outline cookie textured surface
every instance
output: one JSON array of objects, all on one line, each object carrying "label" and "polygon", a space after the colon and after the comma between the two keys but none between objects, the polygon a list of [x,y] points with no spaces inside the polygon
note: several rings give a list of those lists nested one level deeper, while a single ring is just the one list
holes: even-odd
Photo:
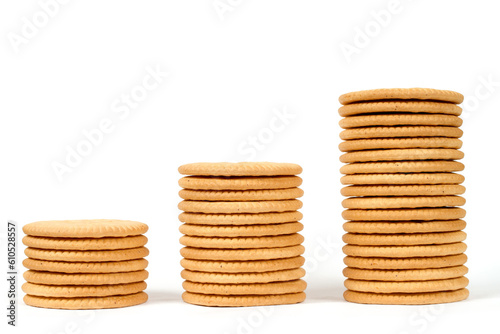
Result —
[{"label": "cookie textured surface", "polygon": [[68,262],[97,262],[120,261],[124,261],[138,259],[145,257],[149,255],[149,250],[145,247],[140,247],[131,249],[117,250],[74,251],[68,250],[48,250],[32,248],[25,248],[25,255],[33,259]]},{"label": "cookie textured surface", "polygon": [[186,280],[194,282],[207,283],[230,284],[253,283],[265,283],[283,281],[288,281],[300,279],[305,275],[305,270],[301,268],[295,268],[297,269],[292,269],[269,272],[255,273],[219,273],[201,272],[186,270],[186,269],[181,272],[181,277]]},{"label": "cookie textured surface", "polygon": [[53,238],[45,237],[25,236],[23,239],[23,244],[29,247],[42,249],[61,250],[104,250],[127,249],[140,247],[146,245],[148,240],[146,236],[140,235],[139,236],[119,237],[109,238],[111,237],[99,238]]},{"label": "cookie textured surface", "polygon": [[443,126],[458,127],[462,125],[462,120],[457,116],[452,115],[430,114],[415,114],[393,113],[394,114],[378,115],[371,115],[351,116],[343,118],[339,123],[340,127],[344,129],[373,126],[390,126],[413,125],[436,126]]},{"label": "cookie textured surface", "polygon": [[464,170],[464,166],[461,162],[454,161],[439,160],[421,161],[415,160],[413,161],[380,162],[349,163],[341,167],[340,172],[343,174],[373,174],[396,173],[417,173],[440,172],[452,172]]},{"label": "cookie textured surface", "polygon": [[65,273],[110,273],[136,271],[146,269],[148,265],[148,261],[144,259],[131,260],[127,261],[97,262],[73,262],[51,261],[27,258],[23,262],[23,266],[29,269],[37,271],[43,271]]},{"label": "cookie textured surface", "polygon": [[459,138],[463,136],[463,131],[456,127],[434,126],[399,126],[395,127],[389,126],[385,127],[381,126],[379,127],[369,127],[345,129],[340,133],[340,137],[342,140],[365,139],[384,138],[407,137],[440,137]]},{"label": "cookie textured surface", "polygon": [[295,280],[283,282],[260,283],[248,284],[221,284],[199,283],[187,281],[183,281],[183,288],[188,292],[205,294],[222,295],[269,295],[278,294],[297,293],[302,292],[306,289],[307,285],[304,280],[298,279],[300,280]]},{"label": "cookie textured surface", "polygon": [[246,249],[206,249],[191,247],[183,247],[180,252],[183,257],[188,259],[203,260],[237,261],[244,261],[265,260],[289,258],[298,256],[304,254],[305,250],[304,246],[300,245],[295,245],[287,247],[268,248]]},{"label": "cookie textured surface", "polygon": [[191,236],[220,237],[235,237],[258,236],[269,236],[291,234],[299,232],[303,229],[303,225],[299,222],[293,222],[289,223],[273,224],[251,225],[240,225],[236,226],[226,225],[213,226],[207,225],[182,224],[179,228],[180,232],[186,235]]},{"label": "cookie textured surface", "polygon": [[286,175],[296,175],[301,173],[302,169],[299,165],[290,163],[258,162],[242,162],[234,163],[222,162],[220,163],[192,163],[183,165],[178,168],[179,173],[185,175],[219,176],[263,176]]},{"label": "cookie textured surface", "polygon": [[27,295],[24,297],[24,301],[27,305],[44,308],[65,309],[70,309],[74,310],[83,309],[100,309],[126,307],[137,305],[144,303],[148,300],[147,294],[143,292],[138,292],[140,293],[120,296],[98,297],[67,298],[42,297],[40,296]]},{"label": "cookie textured surface", "polygon": [[417,281],[434,280],[454,278],[460,277],[468,273],[468,268],[465,266],[461,265],[461,266],[441,268],[419,269],[411,269],[405,270],[401,269],[395,270],[381,270],[369,269],[349,268],[351,267],[344,268],[343,272],[344,276],[351,279],[381,281]]},{"label": "cookie textured surface", "polygon": [[458,243],[435,245],[423,245],[401,246],[372,246],[350,245],[344,245],[343,250],[344,254],[351,256],[372,258],[373,257],[403,258],[422,257],[432,257],[454,255],[463,254],[467,248],[466,243],[460,242]]},{"label": "cookie textured surface", "polygon": [[121,237],[133,235],[138,235],[146,233],[148,229],[147,225],[139,222],[123,220],[116,220],[99,219],[95,220],[71,220],[49,221],[41,221],[28,224],[23,227],[23,231],[26,235],[57,238],[91,238],[114,237]]},{"label": "cookie textured surface", "polygon": [[285,294],[269,295],[230,296],[216,295],[200,294],[188,292],[183,292],[182,299],[186,302],[192,304],[203,306],[237,307],[251,306],[279,305],[300,303],[305,300],[306,295],[302,292],[298,293]]},{"label": "cookie textured surface", "polygon": [[455,149],[425,149],[390,149],[380,150],[358,151],[345,153],[340,157],[340,161],[346,163],[361,162],[384,161],[432,160],[458,160],[463,158],[464,156],[463,152]]},{"label": "cookie textured surface", "polygon": [[361,197],[363,198],[356,197],[343,200],[342,205],[344,208],[355,209],[380,209],[403,208],[417,208],[442,207],[461,206],[465,204],[465,198],[458,196],[394,196],[390,197]]},{"label": "cookie textured surface", "polygon": [[260,177],[231,177],[233,178],[217,177],[188,176],[180,179],[179,184],[182,188],[197,190],[250,190],[294,188],[300,186],[302,183],[302,179],[297,176],[274,176],[268,177],[264,176]]},{"label": "cookie textured surface", "polygon": [[179,196],[184,200],[207,201],[264,201],[285,200],[294,199],[302,197],[304,193],[302,189],[298,188],[289,188],[285,189],[257,190],[223,190],[219,191],[215,190],[201,190],[181,189],[179,192]]},{"label": "cookie textured surface", "polygon": [[456,207],[449,207],[445,208],[427,208],[405,209],[374,209],[370,210],[356,209],[348,209],[342,212],[343,219],[349,220],[372,221],[379,221],[383,220],[394,221],[402,221],[409,220],[407,221],[421,220],[425,221],[432,220],[454,220],[464,218],[467,212],[464,209]]},{"label": "cookie textured surface", "polygon": [[277,212],[296,211],[302,207],[302,202],[299,200],[294,200],[258,201],[247,201],[217,202],[197,201],[185,200],[179,203],[178,208],[186,212],[203,213],[256,213]]},{"label": "cookie textured surface", "polygon": [[419,245],[440,244],[455,243],[463,241],[466,239],[466,233],[462,231],[456,231],[454,232],[422,233],[392,234],[366,234],[348,233],[344,235],[342,239],[346,243],[354,245],[387,245],[391,246],[398,245]]},{"label": "cookie textured surface", "polygon": [[264,272],[280,270],[292,269],[300,267],[304,264],[305,260],[302,256],[292,258],[271,260],[249,261],[213,261],[203,260],[181,259],[181,266],[186,269],[193,271],[209,272],[214,273],[218,272],[225,273],[248,273]]},{"label": "cookie textured surface", "polygon": [[465,277],[457,277],[459,278],[441,279],[437,280],[419,281],[396,282],[386,281],[373,281],[348,279],[344,282],[344,286],[349,290],[354,291],[378,293],[416,293],[433,292],[458,290],[467,287],[469,280]]},{"label": "cookie textured surface", "polygon": [[392,113],[397,112],[412,113],[443,114],[459,116],[462,112],[462,108],[452,103],[448,103],[425,101],[414,101],[394,100],[392,101],[361,102],[346,105],[339,107],[339,114],[343,117],[355,115],[378,113]]},{"label": "cookie textured surface", "polygon": [[343,141],[339,146],[340,151],[344,152],[383,149],[397,149],[420,148],[437,148],[460,149],[463,143],[460,139],[443,137],[412,137],[408,138],[393,138],[371,139],[363,139]]},{"label": "cookie textured surface", "polygon": [[454,173],[415,173],[403,174],[362,174],[344,175],[341,179],[341,183],[345,185],[377,185],[388,184],[392,185],[403,184],[459,184],[463,183],[465,179],[462,175]]},{"label": "cookie textured surface", "polygon": [[467,256],[464,254],[459,254],[457,255],[429,257],[401,258],[382,258],[372,257],[372,258],[348,256],[344,258],[344,262],[348,267],[366,269],[416,269],[439,268],[459,266],[465,264],[467,260]]},{"label": "cookie textured surface", "polygon": [[430,196],[436,196],[457,195],[465,193],[465,187],[461,185],[441,185],[389,185],[381,186],[377,185],[367,186],[349,186],[341,189],[341,194],[348,197],[355,196]]},{"label": "cookie textured surface", "polygon": [[182,236],[180,239],[180,243],[185,246],[203,248],[232,249],[259,248],[270,248],[291,246],[301,244],[304,240],[303,236],[297,233],[288,235],[255,237],[240,237],[228,238],[206,237]]},{"label": "cookie textured surface", "polygon": [[353,92],[344,94],[339,97],[339,102],[344,105],[350,104],[355,102],[368,101],[391,100],[419,100],[440,101],[458,104],[462,103],[465,97],[460,93],[448,90],[442,90],[426,88],[385,88],[383,89],[376,89]]},{"label": "cookie textured surface", "polygon": [[23,284],[22,289],[26,294],[34,296],[70,298],[81,297],[101,297],[106,296],[127,295],[141,292],[147,288],[147,283],[143,282],[138,282],[125,284],[105,285],[51,285],[28,283]]},{"label": "cookie textured surface", "polygon": [[293,212],[271,213],[249,214],[211,214],[189,213],[184,212],[179,215],[179,221],[190,224],[211,225],[248,225],[271,224],[291,222],[295,222],[301,220],[304,216],[298,211],[291,211]]},{"label": "cookie textured surface", "polygon": [[459,290],[438,292],[420,293],[373,293],[352,291],[348,290],[344,292],[344,297],[346,301],[365,304],[381,304],[404,305],[418,305],[435,304],[455,302],[465,300],[469,295],[469,291],[466,289],[461,289]]},{"label": "cookie textured surface", "polygon": [[371,222],[367,221],[352,221],[344,223],[343,227],[346,232],[357,233],[379,234],[400,233],[420,233],[443,232],[447,232],[463,230],[466,226],[466,222],[462,220],[458,219],[456,220],[446,220],[424,221],[407,221],[399,222],[385,221],[387,222],[379,221],[375,221]]},{"label": "cookie textured surface", "polygon": [[138,282],[146,280],[148,277],[148,273],[146,270],[142,270],[133,272],[113,273],[57,273],[28,270],[22,275],[27,282],[39,284],[54,285],[97,285],[118,284]]}]

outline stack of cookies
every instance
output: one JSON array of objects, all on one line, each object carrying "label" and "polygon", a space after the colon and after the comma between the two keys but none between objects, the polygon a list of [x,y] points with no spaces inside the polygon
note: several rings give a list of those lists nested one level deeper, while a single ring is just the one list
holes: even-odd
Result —
[{"label": "stack of cookies", "polygon": [[148,261],[144,259],[150,252],[144,247],[148,239],[143,235],[148,229],[147,224],[131,221],[109,220],[69,220],[67,221],[43,221],[24,225],[23,230],[26,235],[22,241],[28,248],[24,251],[28,258],[23,261],[23,265],[29,270],[24,273],[26,283],[21,287],[26,294],[24,300],[27,305],[46,308],[69,309],[97,309],[122,307],[140,304],[147,301],[146,286],[145,280],[148,276],[147,267]]},{"label": "stack of cookies", "polygon": [[190,176],[180,178],[179,185],[183,188],[179,194],[183,200],[178,207],[184,211],[179,217],[182,224],[179,231],[184,234],[179,241],[186,247],[181,249],[184,284],[183,300],[188,303],[206,306],[249,306],[301,303],[305,298],[306,283],[301,278],[305,275],[302,243],[304,239],[299,233],[304,227],[300,222],[302,214],[296,210],[302,208],[302,202],[296,199],[304,194],[299,187],[303,180],[296,175],[302,173],[302,168],[294,163],[261,163],[197,163],[184,165],[179,168],[179,173]]},{"label": "stack of cookies", "polygon": [[462,231],[466,224],[462,219],[466,211],[458,207],[465,204],[465,199],[460,196],[466,190],[461,184],[465,178],[456,172],[464,170],[464,165],[456,160],[463,158],[460,126],[463,121],[458,117],[463,109],[456,105],[463,101],[463,96],[457,92],[429,89],[414,88],[410,89],[380,89],[350,93],[341,96],[339,100],[344,105],[338,111],[344,118],[339,122],[342,128],[340,149],[343,153],[340,160],[346,164],[341,168],[343,189],[342,194],[348,198],[343,201],[346,233],[342,239],[348,244],[343,249],[347,256],[344,261],[348,267],[344,269],[346,291],[344,296],[347,301],[359,303],[384,304],[426,304],[452,302],[466,299],[468,295],[468,280],[464,276],[467,272],[464,240],[467,235]]}]

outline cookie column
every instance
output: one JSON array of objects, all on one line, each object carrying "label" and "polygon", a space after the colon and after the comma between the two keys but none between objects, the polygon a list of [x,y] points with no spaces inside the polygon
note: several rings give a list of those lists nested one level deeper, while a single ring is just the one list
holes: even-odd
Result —
[{"label": "cookie column", "polygon": [[340,160],[346,164],[341,168],[343,188],[341,193],[348,198],[343,201],[346,233],[342,239],[348,244],[343,249],[347,256],[344,261],[348,267],[344,269],[346,291],[344,295],[345,299],[352,302],[378,304],[427,304],[459,301],[468,297],[467,289],[465,245],[464,221],[465,211],[459,207],[466,203],[462,196],[466,189],[460,184],[465,180],[458,172],[465,168],[458,160],[462,158],[461,145],[461,109],[457,104],[462,102],[463,96],[459,93],[441,90],[414,88],[410,89],[380,89],[350,93],[341,96],[339,100],[344,105],[338,111],[343,118],[339,123],[342,128],[340,149],[343,153]]},{"label": "cookie column", "polygon": [[298,210],[303,206],[299,199],[304,193],[299,187],[303,181],[297,175],[303,170],[299,165],[283,163],[197,163],[180,166],[179,173],[189,176],[180,179],[179,184],[183,189],[178,193],[183,200],[178,207],[184,211],[179,217],[181,222],[180,231],[185,235],[179,240],[185,247],[181,249],[183,270],[181,275],[185,280],[182,287],[187,291],[181,296],[185,302],[205,306],[249,306],[301,303],[305,298],[306,283],[301,279],[306,272],[301,268],[304,263],[302,243],[304,239],[299,233],[304,227],[300,222],[302,215]]}]

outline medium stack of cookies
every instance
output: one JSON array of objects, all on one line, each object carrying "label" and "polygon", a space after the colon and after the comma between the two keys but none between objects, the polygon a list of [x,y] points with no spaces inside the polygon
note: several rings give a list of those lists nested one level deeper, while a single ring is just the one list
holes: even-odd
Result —
[{"label": "medium stack of cookies", "polygon": [[299,187],[303,181],[298,175],[303,169],[297,164],[264,162],[260,163],[194,163],[181,166],[179,172],[187,176],[180,179],[179,184],[183,189],[178,193],[183,200],[179,205],[179,209],[185,211],[178,216],[181,222],[180,232],[184,234],[179,241],[186,247],[181,248],[183,288],[187,291],[181,296],[186,303],[206,306],[250,306],[301,303],[305,298],[306,283],[301,278],[305,275],[302,243],[304,239],[299,233],[304,227],[300,222],[302,215],[298,210],[303,206],[299,199],[304,193]]},{"label": "medium stack of cookies", "polygon": [[148,273],[145,269],[149,262],[144,258],[150,253],[146,247],[147,239],[143,234],[148,230],[148,225],[139,222],[118,220],[68,220],[64,221],[44,221],[31,223],[24,226],[23,230],[26,235],[22,241],[27,247],[25,253],[28,258],[23,261],[23,265],[29,270],[24,273],[24,277],[27,282],[21,287],[26,294],[24,298],[25,304],[37,307],[63,309],[94,309],[115,308],[136,305],[146,302],[148,297],[145,292]]},{"label": "medium stack of cookies", "polygon": [[460,126],[463,122],[459,117],[462,110],[458,105],[463,101],[463,96],[456,92],[431,89],[414,88],[410,89],[378,89],[344,94],[339,99],[343,106],[338,110],[343,119],[339,122],[342,128],[340,149],[343,153],[340,160],[346,164],[341,168],[343,189],[341,194],[349,198],[343,201],[346,234],[343,236],[346,267],[344,271],[346,291],[343,296],[349,302],[376,304],[427,304],[459,301],[468,298],[468,279],[464,277],[468,270],[464,265],[467,259],[463,218],[466,211],[459,207],[465,204],[463,183],[464,177],[458,173],[464,169],[464,165],[457,161],[463,158]]}]

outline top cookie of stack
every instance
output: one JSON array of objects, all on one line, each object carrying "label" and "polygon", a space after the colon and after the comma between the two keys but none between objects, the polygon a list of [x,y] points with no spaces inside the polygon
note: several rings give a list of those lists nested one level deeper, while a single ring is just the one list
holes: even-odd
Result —
[{"label": "top cookie of stack", "polygon": [[149,276],[146,268],[149,262],[143,258],[150,254],[146,247],[147,239],[143,234],[148,230],[148,225],[139,222],[116,220],[100,220],[39,221],[25,225],[22,229],[26,235],[22,242],[28,247],[24,253],[29,257],[22,262],[29,270],[24,273],[25,283],[22,288],[27,294],[24,299],[26,304],[39,307],[66,309],[95,309],[125,307],[144,303],[147,299],[145,279]]},{"label": "top cookie of stack", "polygon": [[304,263],[302,242],[304,238],[298,233],[304,227],[299,221],[303,215],[298,211],[302,206],[302,202],[296,199],[303,195],[303,191],[298,188],[303,180],[295,174],[302,173],[302,168],[295,164],[262,162],[264,163],[197,163],[184,165],[179,168],[179,173],[190,176],[180,178],[179,185],[184,188],[178,193],[183,200],[178,207],[184,211],[178,218],[184,223],[179,229],[184,235],[179,242],[185,246],[181,251],[183,258],[181,264],[185,269],[182,273],[184,290],[183,299],[189,303],[207,306],[250,306],[297,303],[305,299],[305,282],[300,279],[305,273],[301,267]]},{"label": "top cookie of stack", "polygon": [[341,203],[346,209],[342,216],[350,221],[343,225],[347,233],[343,239],[348,245],[344,247],[346,268],[343,274],[348,278],[345,283],[348,290],[343,296],[349,301],[363,303],[388,304],[425,304],[456,301],[464,299],[468,296],[465,261],[464,223],[465,210],[458,208],[466,202],[460,195],[466,191],[461,184],[464,180],[463,176],[454,172],[463,170],[464,165],[457,161],[463,158],[460,126],[463,122],[459,117],[462,110],[457,104],[463,101],[463,95],[451,91],[417,88],[405,89],[379,89],[343,94],[339,99],[343,105],[339,110],[341,117],[340,126],[344,129],[340,135],[344,141],[338,146],[343,153],[340,160],[346,164],[341,168],[343,188],[341,193],[348,198]]}]

